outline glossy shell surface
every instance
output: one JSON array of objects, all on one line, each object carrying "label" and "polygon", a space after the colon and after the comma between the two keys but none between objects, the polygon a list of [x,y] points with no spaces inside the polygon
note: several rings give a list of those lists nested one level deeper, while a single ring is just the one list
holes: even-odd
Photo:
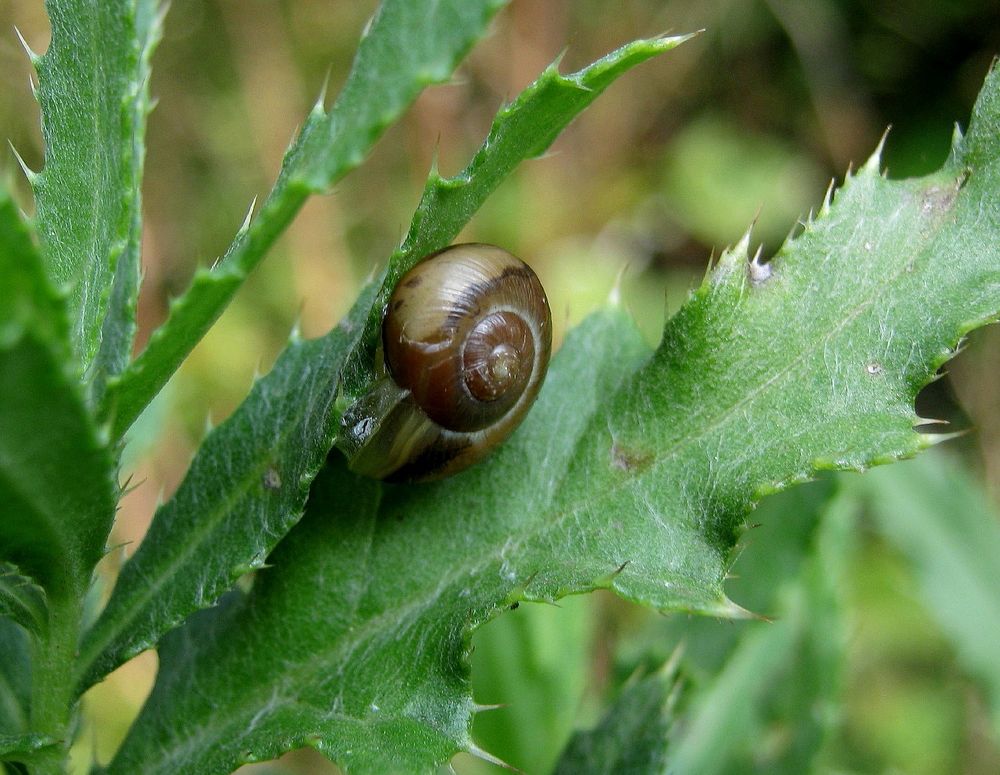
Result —
[{"label": "glossy shell surface", "polygon": [[402,277],[390,298],[383,323],[382,348],[389,384],[375,386],[383,394],[369,398],[369,419],[356,410],[345,422],[361,423],[370,420],[369,434],[351,460],[352,469],[380,478],[409,481],[447,477],[484,457],[520,423],[537,396],[545,375],[551,351],[551,316],[545,293],[535,273],[524,262],[500,248],[482,244],[455,245],[425,259]]}]

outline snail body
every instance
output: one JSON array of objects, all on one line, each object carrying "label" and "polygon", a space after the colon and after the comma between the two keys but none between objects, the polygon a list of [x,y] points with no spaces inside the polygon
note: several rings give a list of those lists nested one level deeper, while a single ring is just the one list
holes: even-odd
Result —
[{"label": "snail body", "polygon": [[449,247],[424,259],[400,279],[390,299],[383,320],[380,352],[384,373],[369,391],[345,411],[338,445],[346,452],[351,470],[373,477],[395,481],[413,481],[443,478],[483,458],[521,422],[537,395],[546,372],[551,351],[551,315],[545,293],[536,275],[524,262],[500,248],[483,244],[465,244]]}]

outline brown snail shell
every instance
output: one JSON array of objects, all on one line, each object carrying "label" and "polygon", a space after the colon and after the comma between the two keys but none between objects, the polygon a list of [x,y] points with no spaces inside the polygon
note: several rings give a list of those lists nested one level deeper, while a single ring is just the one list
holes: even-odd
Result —
[{"label": "brown snail shell", "polygon": [[341,443],[353,470],[377,478],[401,481],[435,479],[450,475],[483,458],[518,426],[538,394],[551,354],[551,315],[545,293],[535,273],[521,260],[498,247],[482,244],[463,244],[449,247],[426,258],[400,279],[389,301],[382,327],[382,353],[386,375],[344,414]]}]

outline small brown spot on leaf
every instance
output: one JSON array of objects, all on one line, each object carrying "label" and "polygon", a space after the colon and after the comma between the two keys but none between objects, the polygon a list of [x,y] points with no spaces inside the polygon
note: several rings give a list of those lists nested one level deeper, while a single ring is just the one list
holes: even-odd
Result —
[{"label": "small brown spot on leaf", "polygon": [[883,372],[883,368],[881,364],[875,361],[873,361],[866,364],[865,369],[866,373],[870,376],[878,376]]},{"label": "small brown spot on leaf", "polygon": [[940,186],[936,185],[927,188],[922,192],[921,210],[924,215],[934,218],[942,217],[952,209],[964,179],[960,179],[953,184]]},{"label": "small brown spot on leaf", "polygon": [[262,482],[265,489],[272,490],[278,490],[281,486],[281,479],[277,469],[273,467],[269,467],[264,473],[262,477]]},{"label": "small brown spot on leaf", "polygon": [[652,459],[650,454],[642,451],[625,447],[617,443],[613,443],[611,449],[611,462],[613,467],[626,472],[634,472],[642,469],[649,465]]},{"label": "small brown spot on leaf", "polygon": [[415,288],[419,286],[423,281],[423,276],[419,273],[412,275],[404,284],[404,287],[409,288]]}]

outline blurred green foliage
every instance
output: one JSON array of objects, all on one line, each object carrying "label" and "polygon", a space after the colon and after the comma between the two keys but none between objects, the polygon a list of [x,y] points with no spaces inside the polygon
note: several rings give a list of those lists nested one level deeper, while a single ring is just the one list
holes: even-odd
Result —
[{"label": "blurred green foliage", "polygon": [[[700,277],[710,254],[735,241],[754,218],[767,255],[820,199],[829,181],[866,158],[891,123],[884,160],[891,176],[919,175],[938,166],[947,152],[954,117],[966,117],[991,60],[1000,52],[1000,8],[994,0],[859,2],[855,0],[622,0],[514,0],[450,85],[431,89],[379,144],[372,159],[327,197],[314,199],[182,369],[136,436],[136,477],[147,484],[124,501],[116,540],[136,540],[158,494],[174,489],[203,433],[206,414],[218,422],[245,396],[255,370],[267,370],[297,320],[308,337],[323,333],[343,314],[365,277],[399,242],[434,158],[445,175],[458,170],[481,140],[498,105],[530,81],[569,42],[562,69],[575,68],[627,40],[661,30],[706,32],[610,92],[563,135],[547,158],[523,165],[480,212],[465,237],[500,243],[533,263],[551,295],[558,334],[600,303],[616,284],[652,342],[668,315]],[[165,316],[167,299],[183,291],[196,265],[210,263],[225,248],[253,198],[266,192],[288,141],[326,81],[334,92],[343,79],[373,0],[174,0],[153,69],[152,94],[160,101],[148,127],[140,343]],[[985,698],[956,658],[955,649],[920,596],[914,565],[863,516],[848,589],[851,621],[841,722],[828,752],[829,765],[860,772],[993,773],[1000,770],[1000,749]],[[743,632],[761,622],[726,623],[649,615],[605,595],[591,595],[554,610],[524,606],[478,632],[474,662],[477,700],[511,705],[480,716],[476,729],[483,747],[529,772],[544,772],[554,761],[575,723],[595,723],[601,705],[638,666],[667,658],[680,638],[687,642],[689,681],[707,680]],[[1000,403],[996,399],[1000,338],[996,331],[978,331],[970,347],[920,399],[919,413],[980,430],[950,444],[953,452],[995,497],[1000,491]],[[781,548],[809,538],[818,506],[834,483],[824,481],[767,500],[736,568],[745,577],[764,573],[775,585],[797,573],[799,553]],[[30,67],[12,33],[0,45],[0,129],[35,170],[43,161],[36,107],[28,87]],[[109,754],[152,678],[149,664],[103,686],[88,701],[94,748],[102,758]],[[0,30],[17,25],[33,48],[43,52],[49,31],[40,1],[13,0],[0,6]],[[755,612],[774,613],[767,589],[734,579],[730,595]],[[296,754],[256,772],[325,772],[331,767],[314,754]],[[462,755],[454,768],[469,773],[489,767]]]}]

